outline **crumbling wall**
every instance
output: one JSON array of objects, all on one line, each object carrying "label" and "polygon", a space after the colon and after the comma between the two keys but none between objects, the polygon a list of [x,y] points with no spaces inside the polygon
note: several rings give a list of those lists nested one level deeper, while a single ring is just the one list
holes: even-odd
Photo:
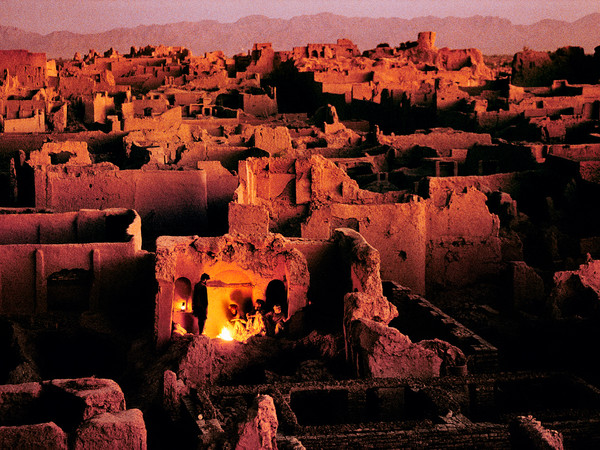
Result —
[{"label": "crumbling wall", "polygon": [[[76,213],[58,214],[54,217],[46,214],[0,215],[0,229],[4,231],[5,238],[0,246],[0,312],[7,314],[35,314],[51,311],[57,312],[78,311],[110,312],[115,306],[125,310],[133,303],[130,297],[133,292],[145,292],[152,284],[152,273],[147,271],[147,253],[141,251],[141,224],[139,216],[133,211],[119,210],[91,211],[87,210]],[[14,237],[14,243],[6,233],[10,229],[21,229]],[[123,277],[122,273],[129,273],[132,277]]]},{"label": "crumbling wall", "polygon": [[132,100],[134,111],[134,115],[137,117],[143,117],[147,115],[146,111],[150,110],[151,116],[160,115],[167,111],[169,107],[169,101],[165,98],[145,98],[141,99],[134,99]]},{"label": "crumbling wall", "polygon": [[352,292],[362,292],[378,298],[383,296],[380,274],[380,260],[378,251],[366,242],[363,236],[353,230],[345,228],[339,228],[334,233],[333,238],[336,243],[340,247],[343,258],[348,264],[349,272],[348,274],[351,281]]},{"label": "crumbling wall", "polygon": [[600,317],[600,261],[590,259],[584,264],[580,265],[578,270],[570,271],[562,271],[554,273],[552,290],[549,300],[549,309],[552,315],[557,318],[566,317]]},{"label": "crumbling wall", "polygon": [[36,201],[36,207],[49,208],[58,212],[72,211],[87,208],[101,209],[115,207],[127,207],[135,210],[140,214],[144,228],[152,235],[169,233],[190,234],[200,233],[205,226],[207,215],[207,190],[206,175],[204,171],[130,170],[120,170],[109,162],[87,166],[36,166],[34,170]]},{"label": "crumbling wall", "polygon": [[108,115],[115,113],[115,101],[114,97],[110,97],[105,93],[94,92],[91,97],[84,100],[84,122],[90,124],[98,123],[103,124],[105,123]]},{"label": "crumbling wall", "polygon": [[343,321],[346,352],[346,358],[358,376],[369,377],[409,377],[424,378],[439,376],[441,361],[433,352],[411,342],[409,337],[402,335],[398,330],[385,326],[398,315],[397,309],[383,295],[381,280],[379,275],[380,267],[379,253],[365,241],[361,235],[350,229],[340,228],[335,231],[334,238],[340,248],[342,257],[348,266],[352,292],[348,293],[344,298],[344,317]]},{"label": "crumbling wall", "polygon": [[59,164],[80,165],[88,165],[92,164],[88,148],[87,142],[71,141],[63,142],[50,142],[44,143],[39,151],[34,151],[30,152],[28,163],[31,166]]},{"label": "crumbling wall", "polygon": [[344,312],[343,325],[347,360],[358,376],[369,377],[409,377],[426,378],[439,375],[441,360],[433,352],[411,342],[409,338],[398,331],[386,325],[398,315],[397,308],[384,297],[380,276],[380,263],[378,251],[368,244],[362,236],[353,230],[341,228],[335,231],[334,238],[341,250],[343,260],[347,261],[352,291],[344,296]]},{"label": "crumbling wall", "polygon": [[514,55],[512,63],[512,83],[518,86],[550,86],[556,80],[567,80],[572,83],[588,83],[593,84],[597,81],[596,72],[593,68],[593,59],[591,55],[585,55],[583,47],[568,46],[560,48],[553,52],[543,52],[526,49]]},{"label": "crumbling wall", "polygon": [[148,129],[151,130],[167,130],[174,126],[179,126],[182,122],[182,111],[181,107],[175,107],[155,117],[135,118],[132,117],[124,118],[123,123],[123,131],[144,130]]},{"label": "crumbling wall", "polygon": [[356,365],[356,371],[360,376],[378,378],[392,377],[405,378],[430,378],[439,376],[442,360],[431,350],[417,344],[412,343],[408,336],[404,335],[397,330],[375,321],[364,319],[359,319],[352,324],[351,335],[353,359]]},{"label": "crumbling wall", "polygon": [[16,76],[20,84],[25,87],[31,89],[46,87],[46,74],[47,62],[45,53],[32,53],[26,50],[0,50],[0,73],[7,71],[12,76]]},{"label": "crumbling wall", "polygon": [[[480,192],[463,191],[466,187],[474,184],[493,187],[515,184],[515,175],[500,175],[496,178],[480,177],[467,178],[463,177],[432,178],[427,186],[430,200],[422,200],[415,197],[404,203],[396,203],[398,197],[361,190],[355,181],[333,163],[319,156],[314,156],[309,159],[271,158],[253,158],[240,162],[240,184],[236,192],[236,201],[241,205],[266,208],[271,221],[280,224],[283,218],[294,217],[300,224],[301,237],[312,239],[329,239],[336,228],[350,228],[362,234],[369,243],[379,250],[382,260],[382,278],[396,281],[423,295],[428,284],[449,283],[454,284],[469,283],[481,276],[496,272],[501,259],[498,218],[487,210],[485,195]],[[248,210],[248,219],[260,219]],[[244,214],[236,214],[236,220],[244,220]]]},{"label": "crumbling wall", "polygon": [[45,114],[44,110],[36,110],[33,117],[28,118],[6,119],[3,122],[3,131],[6,133],[46,133]]},{"label": "crumbling wall", "polygon": [[244,93],[243,96],[243,108],[244,112],[259,117],[268,117],[277,114],[278,110],[276,98],[271,98],[268,94],[259,95],[255,95]]},{"label": "crumbling wall", "polygon": [[273,128],[264,126],[254,128],[253,137],[254,146],[258,148],[275,154],[289,150],[292,148],[291,137],[287,128],[281,126]]},{"label": "crumbling wall", "polygon": [[437,150],[440,156],[451,156],[451,149],[468,149],[475,145],[492,145],[491,136],[488,134],[483,134],[466,132],[449,129],[443,129],[439,128],[425,133],[417,133],[408,135],[392,136],[379,136],[379,143],[389,145],[400,151],[409,149],[416,146],[428,147]]},{"label": "crumbling wall", "polygon": [[426,278],[427,204],[422,201],[377,205],[354,205],[335,203],[315,209],[302,228],[302,238],[325,239],[329,238],[336,227],[347,227],[359,232],[367,242],[378,250],[381,258],[381,277],[385,280],[394,280],[401,284],[409,287],[416,292],[424,294]]},{"label": "crumbling wall", "polygon": [[430,204],[428,209],[426,282],[427,286],[465,285],[475,281],[482,276],[489,274],[497,274],[502,261],[501,242],[499,237],[500,221],[498,216],[490,213],[486,205],[487,197],[482,193],[474,189],[469,189],[464,193],[452,192],[442,208]]},{"label": "crumbling wall", "polygon": [[336,226],[350,227],[361,233],[369,243],[379,250],[383,262],[381,272],[383,278],[396,281],[423,295],[427,287],[436,284],[467,284],[486,274],[496,273],[502,260],[499,232],[499,218],[488,211],[485,195],[474,190],[463,194],[454,192],[439,207],[432,201],[420,201],[382,205],[352,205],[335,203],[314,209],[302,229],[302,236],[307,238],[326,239]]},{"label": "crumbling wall", "polygon": [[51,109],[47,117],[50,128],[52,131],[60,133],[64,132],[67,126],[68,118],[68,106],[67,102],[63,102],[65,103],[59,104],[55,103],[51,105]]}]

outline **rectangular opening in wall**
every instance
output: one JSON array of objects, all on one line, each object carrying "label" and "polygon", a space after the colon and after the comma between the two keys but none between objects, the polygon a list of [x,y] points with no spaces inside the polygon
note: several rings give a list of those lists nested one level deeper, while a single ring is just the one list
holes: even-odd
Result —
[{"label": "rectangular opening in wall", "polygon": [[347,390],[341,389],[329,389],[325,390],[306,390],[291,392],[290,405],[296,416],[300,425],[333,425],[349,423],[348,416],[348,394]]},{"label": "rectangular opening in wall", "polygon": [[89,271],[82,269],[64,269],[50,275],[47,280],[47,302],[49,311],[76,312],[80,312],[89,310],[89,301],[91,286],[91,275]]},{"label": "rectangular opening in wall", "polygon": [[371,388],[366,390],[366,405],[367,413],[365,416],[369,418],[369,421],[378,422],[391,422],[406,419],[404,387],[381,387],[377,388]]}]

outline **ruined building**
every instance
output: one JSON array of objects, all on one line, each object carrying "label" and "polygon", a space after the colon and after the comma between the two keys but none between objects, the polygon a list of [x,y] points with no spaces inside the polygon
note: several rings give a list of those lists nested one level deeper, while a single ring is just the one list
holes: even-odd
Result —
[{"label": "ruined building", "polygon": [[361,51],[348,39],[278,51],[268,42],[255,43],[250,52],[229,56],[220,51],[197,56],[183,47],[148,46],[125,53],[90,51],[66,61],[46,61],[45,55],[18,51],[0,51],[0,357],[0,448],[93,448],[438,448],[596,448],[600,443],[600,380],[588,349],[600,340],[600,208],[600,82],[598,58],[571,47],[547,55],[525,50],[499,68],[478,50],[437,48],[435,32],[421,32],[415,40]]}]

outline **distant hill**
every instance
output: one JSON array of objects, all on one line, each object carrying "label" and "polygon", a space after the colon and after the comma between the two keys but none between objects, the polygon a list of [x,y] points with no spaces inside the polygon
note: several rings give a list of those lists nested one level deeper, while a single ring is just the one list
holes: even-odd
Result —
[{"label": "distant hill", "polygon": [[0,26],[0,49],[25,49],[36,52],[46,52],[49,58],[63,57],[71,58],[75,52],[86,53],[92,48],[102,52],[112,47],[123,53],[129,51],[130,46],[159,45],[186,46],[196,54],[201,54],[207,51],[222,50],[229,56],[246,51],[256,42],[272,42],[276,50],[286,50],[309,43],[329,43],[345,37],[354,41],[361,51],[373,48],[379,43],[386,42],[393,46],[405,41],[416,40],[418,31],[435,31],[437,35],[436,46],[455,48],[478,48],[485,54],[513,54],[526,46],[534,50],[554,50],[561,46],[574,45],[583,47],[587,53],[593,53],[595,47],[600,45],[600,13],[591,14],[573,22],[545,20],[529,25],[514,25],[509,20],[496,17],[475,16],[467,18],[448,17],[440,18],[429,16],[409,20],[398,18],[354,18],[325,13],[300,16],[287,20],[256,16],[245,17],[234,23],[221,23],[214,21],[186,22],[163,25],[140,26],[133,28],[122,28],[95,34],[77,34],[69,32],[56,32],[46,35],[23,31],[13,27]]}]

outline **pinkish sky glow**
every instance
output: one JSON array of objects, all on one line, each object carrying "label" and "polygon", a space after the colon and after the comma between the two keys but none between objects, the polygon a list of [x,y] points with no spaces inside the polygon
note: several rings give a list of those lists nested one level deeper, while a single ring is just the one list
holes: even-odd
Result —
[{"label": "pinkish sky glow", "polygon": [[498,16],[509,19],[515,24],[529,24],[544,19],[574,21],[586,15],[600,11],[600,2],[596,0],[0,0],[0,25],[17,27],[27,31],[33,31],[44,34],[63,30],[81,33],[94,33],[122,27],[133,27],[138,25],[161,24],[185,21],[216,20],[220,22],[234,22],[242,17],[255,14],[288,19],[295,16],[328,12],[346,16],[391,17],[411,18],[430,15],[440,17],[452,16],[465,17],[476,15]]}]

